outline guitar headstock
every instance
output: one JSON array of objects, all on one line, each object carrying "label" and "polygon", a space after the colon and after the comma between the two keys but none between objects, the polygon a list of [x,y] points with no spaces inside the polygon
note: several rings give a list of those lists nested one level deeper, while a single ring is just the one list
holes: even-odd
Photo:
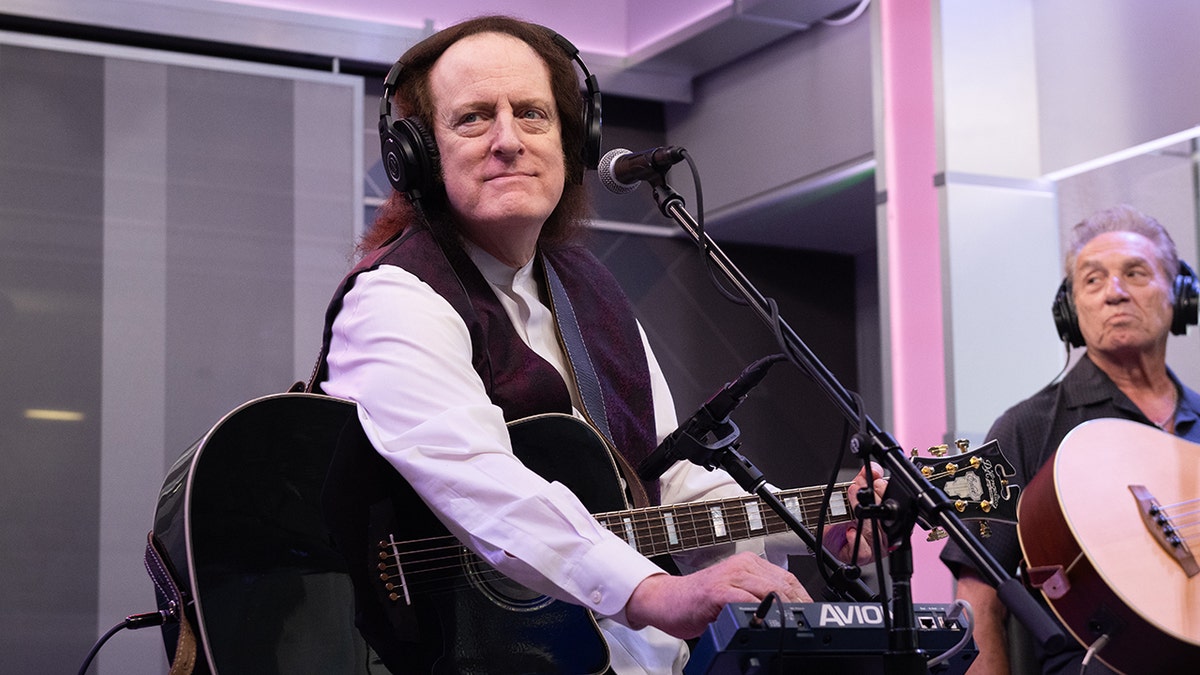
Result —
[{"label": "guitar headstock", "polygon": [[[930,449],[931,453],[942,456],[922,457],[914,453],[911,459],[925,478],[949,497],[960,519],[997,520],[1016,523],[1016,508],[1020,487],[1011,481],[1016,471],[1001,452],[997,441],[992,440],[973,450],[952,455],[946,454],[946,445]],[[965,450],[965,440],[955,445]]]}]

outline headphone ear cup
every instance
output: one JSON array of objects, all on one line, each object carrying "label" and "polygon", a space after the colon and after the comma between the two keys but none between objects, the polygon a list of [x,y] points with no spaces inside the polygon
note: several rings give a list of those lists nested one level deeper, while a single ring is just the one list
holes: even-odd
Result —
[{"label": "headphone ear cup", "polygon": [[1078,320],[1072,297],[1071,287],[1068,279],[1064,278],[1057,291],[1052,306],[1052,313],[1060,340],[1068,342],[1071,347],[1084,347],[1084,340],[1078,324]]},{"label": "headphone ear cup", "polygon": [[1185,335],[1189,325],[1197,325],[1200,314],[1200,281],[1190,266],[1181,259],[1179,271],[1173,283],[1174,305],[1171,332],[1176,335]]},{"label": "headphone ear cup", "polygon": [[392,186],[411,200],[419,199],[430,194],[436,186],[439,172],[439,156],[435,139],[419,121],[411,117],[392,122],[386,117],[380,117],[381,152],[384,169]]},{"label": "headphone ear cup", "polygon": [[600,91],[589,88],[589,95],[586,102],[584,114],[585,131],[586,135],[583,150],[583,162],[586,169],[597,169],[600,157],[602,130],[601,122],[602,118],[602,105]]},{"label": "headphone ear cup", "polygon": [[546,28],[551,38],[579,68],[583,75],[586,92],[584,99],[584,134],[582,153],[582,160],[585,169],[597,169],[600,158],[602,142],[601,136],[602,128],[602,97],[595,77],[589,70],[579,54],[579,50],[567,38]]}]

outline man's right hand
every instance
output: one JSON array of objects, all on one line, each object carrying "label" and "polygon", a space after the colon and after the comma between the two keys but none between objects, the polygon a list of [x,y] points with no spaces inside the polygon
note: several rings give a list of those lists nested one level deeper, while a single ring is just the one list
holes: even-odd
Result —
[{"label": "man's right hand", "polygon": [[759,602],[774,590],[783,602],[810,602],[811,598],[792,573],[749,552],[742,552],[694,573],[682,577],[660,574],[649,576],[637,586],[626,605],[625,617],[631,627],[640,628],[650,625],[681,639],[697,637],[715,620],[725,605],[732,603]]}]

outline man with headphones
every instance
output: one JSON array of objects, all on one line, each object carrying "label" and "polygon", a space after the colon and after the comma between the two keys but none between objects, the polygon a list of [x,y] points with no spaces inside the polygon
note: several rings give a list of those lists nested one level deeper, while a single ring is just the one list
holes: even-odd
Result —
[{"label": "man with headphones", "polygon": [[[591,610],[608,651],[601,665],[587,664],[586,672],[679,673],[689,653],[682,638],[698,637],[726,603],[759,601],[774,593],[782,602],[810,599],[793,574],[763,558],[773,547],[762,542],[724,547],[690,561],[699,570],[685,576],[669,575],[591,514],[576,490],[531,470],[505,425],[548,415],[584,417],[612,447],[607,476],[587,477],[584,487],[607,480],[635,507],[746,495],[727,474],[680,461],[657,481],[641,482],[629,468],[638,465],[677,424],[671,395],[633,310],[610,273],[576,239],[588,212],[582,173],[596,166],[600,147],[600,93],[571,43],[543,27],[505,17],[482,17],[444,29],[411,48],[388,74],[380,110],[381,153],[394,193],[359,246],[362,257],[337,291],[327,314],[324,346],[312,388],[357,402],[367,455],[347,453],[351,474],[333,472],[326,487],[331,521],[353,520],[356,507],[343,504],[379,476],[369,461],[383,457],[382,473],[398,474],[456,539],[509,579],[537,593]],[[409,601],[411,568],[397,562],[387,573],[391,600],[375,597],[369,587],[381,585],[366,542],[340,541],[356,583],[357,623],[388,667],[396,672],[429,672],[432,666],[476,672],[574,672],[575,666],[543,661],[518,638],[478,650],[469,664],[450,665],[457,649],[474,648],[499,626],[462,632],[445,618],[473,611],[436,606],[442,619],[429,626],[389,608]],[[547,463],[568,467],[577,461],[574,447],[555,447]],[[551,638],[570,643],[572,655],[584,649],[578,635]],[[518,624],[528,612],[516,606],[504,621]],[[797,552],[799,542],[789,537],[779,556]],[[537,632],[557,636],[562,626],[551,622]],[[503,593],[490,588],[479,593],[504,604]],[[587,94],[581,99],[576,66],[583,71]],[[663,535],[670,541],[677,531],[667,522]],[[471,576],[469,584],[490,585],[482,576]]]},{"label": "man with headphones", "polygon": [[[1122,418],[1154,426],[1194,442],[1200,442],[1200,395],[1182,384],[1166,365],[1167,335],[1185,333],[1188,325],[1197,324],[1198,282],[1189,265],[1179,260],[1173,240],[1159,222],[1123,204],[1091,215],[1073,228],[1065,263],[1066,274],[1052,305],[1053,314],[1060,338],[1072,347],[1087,347],[1082,357],[1066,375],[1004,413],[988,432],[1017,470],[1013,482],[1024,486],[1055,452],[1068,432],[1085,421],[1101,418]],[[951,542],[940,556],[958,578],[957,594],[974,605],[979,654],[969,674],[1022,672],[1023,655],[1009,649],[1007,611],[994,589],[978,576],[967,556]],[[994,522],[991,536],[982,541],[1000,564],[1014,571],[1022,557],[1015,526]],[[1034,644],[1034,672],[1079,674],[1084,652],[1077,644],[1057,655],[1046,655]],[[1095,658],[1087,666],[1087,674],[1112,672]]]}]

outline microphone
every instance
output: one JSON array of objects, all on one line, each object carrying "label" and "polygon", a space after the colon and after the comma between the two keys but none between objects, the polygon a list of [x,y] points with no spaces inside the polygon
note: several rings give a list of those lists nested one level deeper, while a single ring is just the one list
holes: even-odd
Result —
[{"label": "microphone", "polygon": [[610,191],[617,194],[627,193],[637,188],[641,181],[653,178],[666,172],[671,166],[684,160],[686,152],[683,148],[675,146],[664,146],[636,153],[620,148],[611,150],[600,159],[597,169],[602,184]]},{"label": "microphone", "polygon": [[770,366],[785,358],[781,353],[757,360],[749,366],[736,378],[725,385],[697,410],[684,424],[662,441],[656,449],[639,464],[637,471],[638,477],[645,481],[656,481],[669,467],[681,458],[675,447],[685,436],[697,441],[716,429],[729,424],[728,417],[745,399],[753,388],[764,378]]}]

